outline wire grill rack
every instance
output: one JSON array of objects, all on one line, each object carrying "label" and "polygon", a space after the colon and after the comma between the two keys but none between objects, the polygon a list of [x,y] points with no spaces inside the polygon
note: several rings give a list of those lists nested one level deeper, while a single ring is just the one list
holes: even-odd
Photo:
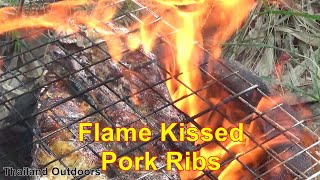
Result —
[{"label": "wire grill rack", "polygon": [[[60,157],[55,154],[45,142],[47,138],[54,134],[69,128],[84,119],[98,113],[120,102],[126,103],[128,99],[150,88],[167,103],[151,114],[145,115],[140,114],[141,119],[146,119],[167,107],[171,106],[185,116],[184,123],[191,123],[200,129],[203,127],[194,120],[209,113],[218,113],[231,124],[236,125],[230,116],[221,110],[225,105],[235,101],[249,111],[239,122],[249,122],[253,116],[258,116],[253,121],[260,118],[273,128],[269,132],[276,132],[276,136],[283,135],[290,140],[290,145],[280,151],[265,148],[262,143],[258,143],[252,134],[244,132],[255,143],[257,148],[261,148],[270,158],[258,168],[252,168],[246,163],[241,161],[241,157],[252,151],[245,152],[241,155],[236,155],[218,142],[205,143],[187,150],[197,151],[211,144],[219,146],[233,158],[220,163],[222,167],[227,166],[231,161],[236,160],[256,179],[268,177],[280,167],[284,168],[297,179],[312,179],[319,176],[320,162],[317,157],[311,150],[319,146],[320,141],[318,136],[302,124],[284,104],[277,104],[270,98],[263,83],[250,79],[251,75],[247,76],[242,70],[230,62],[219,60],[212,62],[207,61],[198,66],[202,74],[207,80],[207,84],[199,89],[193,90],[178,78],[183,76],[183,72],[172,74],[156,59],[148,56],[149,61],[142,63],[136,69],[141,69],[153,63],[169,76],[155,84],[144,82],[145,87],[127,97],[118,96],[119,100],[104,107],[97,107],[89,103],[95,110],[69,124],[65,124],[62,128],[42,137],[34,128],[34,119],[41,114],[73,99],[81,97],[88,92],[121,78],[122,74],[106,80],[98,78],[99,82],[88,88],[80,90],[71,96],[49,105],[42,104],[43,108],[39,111],[34,111],[37,102],[41,104],[39,97],[40,91],[49,85],[69,78],[84,69],[90,73],[90,69],[105,61],[112,61],[110,54],[101,48],[105,42],[96,43],[80,33],[76,34],[86,39],[93,44],[78,51],[72,52],[65,51],[65,57],[47,61],[45,54],[38,54],[37,50],[46,49],[48,45],[53,44],[64,49],[59,43],[59,39],[50,36],[50,32],[41,34],[41,43],[32,46],[23,42],[32,35],[33,31],[18,39],[9,40],[0,45],[0,49],[11,47],[18,43],[21,49],[19,53],[12,53],[12,48],[5,51],[6,55],[3,59],[3,69],[0,82],[0,88],[15,81],[14,86],[0,90],[0,107],[8,113],[0,119],[1,144],[9,148],[0,150],[0,166],[12,166],[18,168],[29,164],[31,158],[29,154],[33,145],[38,143],[56,158],[46,164],[43,168],[52,163],[58,161],[67,168],[62,159],[82,148],[89,148],[99,159],[101,155],[89,146],[93,141],[84,143],[69,153]],[[77,61],[73,56],[78,53],[98,46],[105,54],[105,58],[62,76],[53,71],[57,78],[44,80],[42,76],[48,69],[47,67],[53,64],[58,64],[59,68],[66,68],[59,61],[69,57]],[[151,23],[164,23],[172,29],[172,34],[178,31],[175,28],[142,4],[134,1],[134,9],[129,12],[123,10],[121,5],[126,0],[121,0],[112,4],[121,12],[111,21],[116,23],[129,18],[132,22],[143,23],[137,13],[154,15],[154,19]],[[192,93],[175,101],[171,102],[153,89],[158,85],[163,84],[173,79],[187,87]],[[206,109],[190,118],[174,105],[188,96],[196,96],[208,105]],[[213,104],[198,93],[213,86],[219,87],[230,95],[217,104]],[[262,112],[255,108],[257,103],[247,99],[250,94],[258,94],[257,97],[264,97],[274,105],[272,109]],[[316,141],[305,147],[302,143],[301,136],[296,136],[290,132],[297,128],[301,129],[305,132],[311,134]],[[298,169],[292,163],[296,159],[301,160],[300,156],[307,157],[311,162],[305,170]],[[283,118],[293,123],[289,127],[280,125],[273,117],[267,117],[274,112],[280,113]],[[117,156],[121,157],[139,149],[149,142],[134,145]],[[218,179],[214,172],[204,171],[197,179]],[[283,154],[292,149],[300,149],[291,157],[283,159]],[[272,168],[264,169],[270,162],[276,162]],[[220,72],[213,72],[209,70],[213,65]],[[30,73],[36,72],[40,75],[36,77],[30,77]],[[159,139],[160,134],[153,135],[152,141]],[[112,169],[118,177],[122,175],[116,169]],[[128,68],[123,62],[117,62],[121,67]],[[165,38],[159,37],[161,43],[167,43]],[[112,126],[117,127],[113,122],[104,117]],[[206,54],[206,58],[210,58],[210,53],[203,49]],[[232,82],[238,82],[236,89]],[[79,180],[85,176],[73,177]],[[145,174],[142,178],[153,175],[151,174]],[[15,60],[15,66],[10,65]],[[187,149],[180,149],[181,153]],[[165,174],[164,166],[161,170]],[[25,61],[20,61],[22,56]],[[58,38],[65,38],[72,35]]]}]

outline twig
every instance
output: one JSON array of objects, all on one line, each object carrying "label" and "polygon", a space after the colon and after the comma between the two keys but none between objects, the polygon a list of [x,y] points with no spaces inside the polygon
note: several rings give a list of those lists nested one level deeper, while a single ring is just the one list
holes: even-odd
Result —
[{"label": "twig", "polygon": [[17,15],[20,16],[22,15],[23,9],[24,4],[25,0],[20,0],[19,7]]}]

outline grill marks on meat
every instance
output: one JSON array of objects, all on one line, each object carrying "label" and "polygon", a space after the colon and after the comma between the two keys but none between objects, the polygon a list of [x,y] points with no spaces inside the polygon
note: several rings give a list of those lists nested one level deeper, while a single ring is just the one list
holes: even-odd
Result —
[{"label": "grill marks on meat", "polygon": [[[80,121],[87,122],[100,122],[101,127],[133,127],[138,130],[144,127],[150,128],[154,134],[159,133],[160,122],[164,122],[168,123],[182,121],[183,118],[176,109],[170,106],[163,108],[170,101],[169,94],[164,83],[148,89],[149,85],[155,85],[161,82],[163,78],[156,64],[149,59],[139,51],[132,52],[123,57],[122,62],[127,68],[110,59],[99,63],[98,61],[105,59],[108,56],[97,47],[91,48],[69,57],[67,57],[60,47],[53,45],[50,48],[49,55],[52,59],[62,58],[57,62],[49,67],[50,72],[54,72],[60,75],[64,75],[71,72],[79,71],[65,79],[49,85],[46,89],[46,91],[40,98],[42,102],[38,109],[40,110],[61,101],[66,98],[104,81],[110,80],[110,82],[83,94],[82,97],[75,98],[68,101],[38,115],[36,121],[36,128],[41,136],[51,135],[44,139],[48,147],[54,154],[50,153],[46,148],[39,144],[34,146],[33,160],[33,166],[38,168],[45,166],[58,157],[64,157],[60,160],[69,168],[86,169],[94,168],[101,165],[101,161],[91,150],[99,154],[103,151],[112,151],[118,154],[134,146],[139,142],[134,143],[130,142],[117,143],[111,142],[106,143],[94,142],[89,145],[90,149],[86,147],[75,150],[84,144],[79,142],[77,138],[78,130],[78,120],[97,109],[103,109],[101,112],[85,118]],[[150,155],[159,157],[156,162],[158,167],[165,167],[165,152],[174,149],[169,143],[165,143],[155,140],[130,153],[129,156],[141,156],[143,152],[150,151]],[[122,178],[127,179],[134,179],[145,176],[141,179],[179,179],[178,173],[175,169],[164,173],[160,170],[155,172],[131,171],[122,173],[116,165],[111,166],[120,172]],[[100,179],[118,178],[110,169],[106,174],[99,176]],[[80,47],[74,44],[68,44],[63,47],[66,51],[71,52]],[[56,166],[65,169],[59,161],[55,161],[48,165],[49,170]],[[150,63],[146,67],[136,70],[143,63]],[[92,142],[93,138],[91,137],[86,139],[84,143]],[[57,78],[53,73],[50,73],[45,76]],[[84,70],[80,70],[94,63],[98,63]],[[69,128],[62,128],[69,124]],[[130,95],[136,93],[138,94],[131,97]],[[183,144],[178,144],[178,146],[186,146]],[[122,77],[116,78],[121,75]]]},{"label": "grill marks on meat", "polygon": [[[73,177],[64,177],[54,176],[50,173],[53,167],[57,167],[61,169],[65,169],[63,165],[58,161],[53,161],[58,157],[63,157],[62,160],[68,168],[87,169],[96,167],[100,162],[99,158],[94,155],[93,152],[86,148],[82,148],[74,152],[75,149],[81,146],[74,134],[77,134],[78,129],[76,126],[72,126],[68,129],[60,129],[67,124],[69,124],[89,111],[81,100],[73,99],[69,101],[44,112],[39,115],[36,120],[36,129],[39,133],[41,137],[48,135],[50,135],[42,141],[48,146],[46,147],[40,144],[35,144],[33,148],[33,166],[39,168],[46,166],[48,169],[49,175],[46,177],[50,179],[56,178],[69,179]],[[39,110],[54,103],[58,102],[70,95],[63,83],[63,82],[52,83],[47,89],[47,91],[41,98],[42,104],[39,108]],[[92,117],[84,119],[84,121],[93,121]],[[49,148],[54,154],[52,154],[45,148]],[[35,177],[35,179],[42,179],[39,177]]]}]

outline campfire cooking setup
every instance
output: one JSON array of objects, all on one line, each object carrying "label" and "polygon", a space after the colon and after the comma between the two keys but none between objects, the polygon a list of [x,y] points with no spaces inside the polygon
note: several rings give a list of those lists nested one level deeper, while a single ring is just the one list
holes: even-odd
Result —
[{"label": "campfire cooking setup", "polygon": [[[239,29],[258,2],[252,0],[208,1],[185,1],[104,0],[26,1],[20,0],[14,8],[2,3],[0,13],[0,179],[151,179],[156,180],[175,179],[317,179],[320,175],[319,136],[303,124],[302,114],[291,107],[268,85],[259,77],[236,61],[223,59],[221,45]],[[154,157],[155,169],[145,169],[150,166],[145,160],[129,162],[136,157]],[[172,134],[162,137],[164,122],[166,128],[175,123]],[[113,160],[111,156],[106,157],[104,152],[113,152],[115,156],[114,163],[104,164],[103,162]],[[118,128],[132,128],[130,132],[117,133]],[[171,160],[177,162],[168,165],[168,155],[175,153]],[[232,10],[235,15],[229,20],[225,14]]]}]

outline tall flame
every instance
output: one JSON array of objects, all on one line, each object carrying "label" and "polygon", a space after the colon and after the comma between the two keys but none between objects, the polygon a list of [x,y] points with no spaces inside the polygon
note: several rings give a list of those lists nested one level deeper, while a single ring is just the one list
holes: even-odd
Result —
[{"label": "tall flame", "polygon": [[[173,60],[176,67],[172,68],[170,74],[174,75],[178,72],[182,72],[178,79],[185,84],[181,86],[177,80],[168,81],[167,85],[173,100],[176,100],[193,92],[190,90],[198,90],[204,83],[201,78],[201,74],[196,65],[199,65],[203,59],[202,51],[196,45],[204,46],[203,38],[201,32],[203,31],[206,36],[206,43],[210,37],[210,40],[212,49],[211,52],[217,59],[221,54],[221,44],[227,40],[241,25],[255,5],[255,0],[170,0],[156,0],[161,5],[166,6],[169,10],[162,14],[163,17],[178,28],[173,37],[166,39],[172,43],[174,47],[175,60],[170,59],[166,60],[168,68],[169,70]],[[168,32],[164,24],[158,24],[150,28],[148,25],[142,25],[141,30],[141,36],[144,49],[150,52],[157,34],[166,35]],[[194,106],[194,102],[202,102],[195,99],[195,96],[190,96],[182,100],[177,103],[176,106],[191,116],[192,116],[200,112],[204,108],[199,106]]]},{"label": "tall flame", "polygon": [[[182,97],[187,97],[177,102],[175,105],[191,117],[199,113],[209,107],[198,96],[194,95],[189,96],[193,90],[198,90],[205,84],[200,71],[197,65],[201,64],[203,60],[203,53],[198,46],[208,45],[212,48],[211,52],[214,58],[219,58],[221,55],[221,46],[241,25],[255,5],[255,1],[251,0],[211,0],[207,1],[185,0],[156,0],[161,4],[167,6],[170,10],[161,15],[178,28],[172,37],[166,39],[174,46],[175,59],[169,58],[165,61],[171,76],[179,75],[177,78],[166,82],[171,96],[174,102]],[[264,155],[264,151],[260,148],[256,148],[254,143],[250,142],[246,136],[247,141],[239,143],[228,141],[222,143],[228,150],[234,152],[235,156],[240,156],[239,160],[247,164],[254,164],[259,162]],[[219,179],[229,179],[239,177],[251,177],[250,173],[244,169],[242,164],[238,161],[234,159],[227,167],[220,170]],[[159,34],[164,34],[168,33],[163,26],[158,24],[155,28],[151,28],[146,25],[142,26],[141,37],[147,41],[143,41],[145,49],[150,50],[156,38],[152,35]],[[209,144],[200,150],[199,154],[204,157],[217,156],[224,160],[230,158],[230,155],[220,147]],[[205,115],[195,120],[203,127],[217,127],[220,118],[222,123],[229,122],[218,115],[211,116]],[[180,172],[181,179],[191,179],[199,176],[203,172],[195,171]],[[252,123],[244,128],[249,131],[258,135],[263,133],[253,128],[256,124]],[[219,102],[227,95],[221,94],[220,99],[211,98],[210,100],[214,105]],[[211,89],[207,89],[196,94],[205,97]],[[219,124],[226,127],[230,127],[230,124]],[[196,144],[203,144],[199,140]],[[244,153],[250,151],[249,155]]]}]

